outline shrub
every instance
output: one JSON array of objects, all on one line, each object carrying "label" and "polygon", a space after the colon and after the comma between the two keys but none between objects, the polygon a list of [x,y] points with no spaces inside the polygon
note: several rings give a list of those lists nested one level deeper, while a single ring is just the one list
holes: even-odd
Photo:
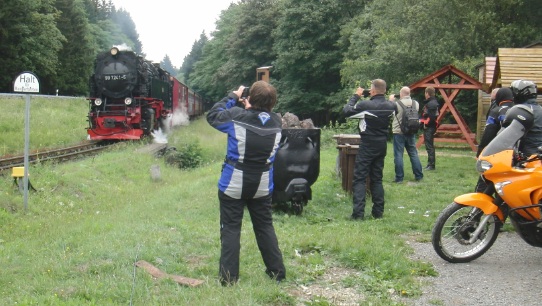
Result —
[{"label": "shrub", "polygon": [[189,144],[184,144],[178,149],[174,147],[170,148],[165,154],[165,159],[166,163],[179,167],[180,169],[184,169],[195,168],[201,165],[202,161],[202,150],[198,143],[187,143]]}]

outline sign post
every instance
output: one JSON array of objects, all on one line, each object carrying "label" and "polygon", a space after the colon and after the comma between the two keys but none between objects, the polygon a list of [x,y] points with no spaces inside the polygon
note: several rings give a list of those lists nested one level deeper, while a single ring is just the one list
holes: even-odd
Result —
[{"label": "sign post", "polygon": [[25,211],[28,207],[28,191],[29,181],[28,177],[29,161],[29,152],[30,108],[30,93],[39,93],[40,89],[39,80],[35,74],[27,71],[28,72],[23,72],[17,76],[13,82],[14,89],[12,90],[16,93],[25,93],[26,106],[25,109],[25,136],[24,159],[24,176],[23,180],[24,192],[24,205]]}]

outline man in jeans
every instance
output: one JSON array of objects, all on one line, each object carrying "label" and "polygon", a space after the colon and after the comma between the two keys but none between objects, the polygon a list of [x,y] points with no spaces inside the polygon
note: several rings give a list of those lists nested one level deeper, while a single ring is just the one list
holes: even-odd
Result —
[{"label": "man in jeans", "polygon": [[[392,125],[394,154],[395,174],[395,178],[393,182],[398,183],[402,183],[404,178],[404,172],[403,157],[405,148],[410,159],[410,160],[415,180],[419,181],[423,179],[422,165],[421,164],[416,146],[416,134],[404,134],[401,129],[400,125],[402,124],[404,110],[397,101],[397,107],[398,111],[394,116]],[[410,88],[405,86],[400,89],[400,100],[404,107],[409,107],[413,105],[417,112],[419,110],[419,103],[416,101],[411,99],[410,94]]]}]

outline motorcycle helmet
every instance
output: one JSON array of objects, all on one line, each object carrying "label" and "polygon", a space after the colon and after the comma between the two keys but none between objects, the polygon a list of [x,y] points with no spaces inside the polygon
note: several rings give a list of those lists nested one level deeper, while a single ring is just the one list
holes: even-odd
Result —
[{"label": "motorcycle helmet", "polygon": [[519,104],[521,105],[515,105],[511,108],[508,111],[503,122],[503,126],[506,127],[514,120],[515,120],[522,124],[527,131],[534,125],[534,114],[532,110],[528,106]]},{"label": "motorcycle helmet", "polygon": [[537,87],[535,83],[531,81],[525,80],[517,80],[512,82],[510,88],[513,94],[515,103],[522,103],[531,98],[536,98],[537,94]]}]

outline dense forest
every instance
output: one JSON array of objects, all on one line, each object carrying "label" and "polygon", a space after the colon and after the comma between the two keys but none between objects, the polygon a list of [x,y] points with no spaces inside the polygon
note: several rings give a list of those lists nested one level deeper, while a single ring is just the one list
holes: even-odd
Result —
[{"label": "dense forest", "polygon": [[[228,91],[241,84],[252,84],[257,66],[272,66],[271,81],[279,91],[278,111],[295,113],[301,117],[310,117],[321,126],[339,118],[340,109],[356,86],[366,86],[371,79],[381,78],[387,81],[390,89],[395,91],[446,65],[451,64],[477,78],[476,66],[482,64],[485,56],[495,56],[499,47],[522,47],[542,40],[542,7],[539,0],[308,0],[239,0],[222,12],[216,24],[216,31],[207,36],[203,31],[198,41],[192,42],[192,48],[177,71],[166,54],[160,65],[212,101],[218,100]],[[114,0],[0,0],[0,92],[10,92],[13,78],[22,71],[31,71],[39,76],[43,94],[54,94],[57,88],[62,95],[87,95],[88,83],[95,55],[116,45],[125,45],[143,56],[144,49],[129,12],[115,8]],[[460,103],[475,100],[475,92],[463,92],[456,99],[456,104],[468,123],[476,119],[476,103]]]}]

